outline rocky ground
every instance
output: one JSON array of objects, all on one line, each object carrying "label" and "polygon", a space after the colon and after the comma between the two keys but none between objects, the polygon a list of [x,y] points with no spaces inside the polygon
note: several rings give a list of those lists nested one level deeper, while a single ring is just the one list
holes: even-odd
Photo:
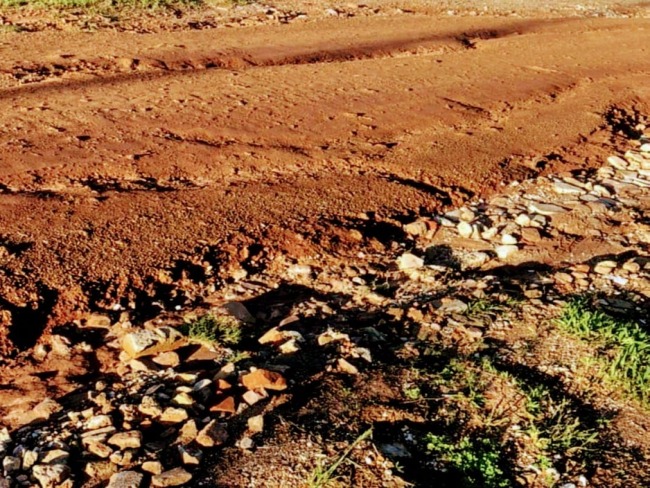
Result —
[{"label": "rocky ground", "polygon": [[285,261],[258,273],[236,270],[225,285],[191,308],[160,305],[154,318],[141,323],[125,310],[90,315],[75,325],[61,327],[32,351],[35,362],[95,360],[95,370],[78,389],[60,398],[47,398],[20,416],[5,404],[5,420],[13,427],[0,432],[3,477],[0,486],[112,486],[432,486],[495,486],[647,486],[650,440],[648,415],[650,360],[647,310],[650,299],[650,136],[644,117],[637,115],[632,125],[612,126],[611,139],[620,152],[610,154],[599,167],[514,181],[490,199],[471,200],[456,209],[403,222],[375,222],[370,214],[358,216],[363,225],[348,231],[369,244],[346,262],[316,255],[296,262]]}]

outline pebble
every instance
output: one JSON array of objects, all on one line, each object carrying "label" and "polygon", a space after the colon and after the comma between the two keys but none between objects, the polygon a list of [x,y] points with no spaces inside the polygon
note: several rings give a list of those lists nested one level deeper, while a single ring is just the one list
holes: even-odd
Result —
[{"label": "pebble", "polygon": [[495,251],[499,259],[505,260],[514,255],[518,251],[518,247],[515,245],[499,245],[501,246],[496,246]]},{"label": "pebble", "polygon": [[108,444],[116,446],[121,449],[136,449],[141,447],[142,437],[142,433],[139,431],[129,431],[125,432],[120,432],[115,434],[108,439]]},{"label": "pebble", "polygon": [[530,225],[531,221],[531,219],[529,215],[525,214],[519,214],[515,219],[515,221],[518,225],[522,227],[526,227]]},{"label": "pebble", "polygon": [[501,240],[502,244],[509,245],[514,245],[518,242],[516,237],[510,234],[503,234],[501,238]]},{"label": "pebble", "polygon": [[469,238],[473,235],[474,231],[474,227],[469,223],[463,221],[458,224],[457,229],[458,232],[461,237],[465,238]]},{"label": "pebble", "polygon": [[397,263],[399,270],[404,271],[413,270],[421,268],[424,266],[424,260],[421,258],[410,253],[404,253],[397,259]]},{"label": "pebble", "polygon": [[189,472],[182,468],[176,468],[153,476],[151,482],[153,486],[159,487],[180,486],[189,482],[192,478],[192,476]]},{"label": "pebble", "polygon": [[142,470],[148,473],[153,474],[160,474],[163,472],[163,468],[162,464],[158,461],[146,461],[141,466]]},{"label": "pebble", "polygon": [[138,488],[141,486],[143,479],[143,475],[135,471],[124,471],[112,475],[108,484],[106,488]]},{"label": "pebble", "polygon": [[171,327],[166,326],[162,326],[153,330],[139,330],[125,335],[121,342],[122,348],[127,355],[132,358],[137,358],[176,349],[185,344],[187,339],[177,330]]},{"label": "pebble", "polygon": [[251,433],[259,433],[263,432],[264,428],[264,415],[257,415],[251,417],[247,420],[248,428]]},{"label": "pebble", "polygon": [[607,158],[607,162],[616,169],[623,170],[627,169],[628,165],[628,163],[622,158],[618,156],[612,155]]},{"label": "pebble", "polygon": [[531,202],[529,205],[529,211],[541,215],[548,216],[566,212],[568,210],[555,204],[535,202]]},{"label": "pebble", "polygon": [[169,423],[174,424],[178,423],[183,422],[188,419],[188,414],[185,409],[172,407],[167,407],[160,416],[160,421],[163,423]]},{"label": "pebble", "polygon": [[54,488],[63,483],[70,475],[70,469],[67,465],[61,464],[47,465],[37,464],[32,469],[32,475],[40,484],[42,488]]},{"label": "pebble", "polygon": [[558,194],[579,195],[584,193],[583,189],[573,185],[557,179],[554,183],[554,189]]},{"label": "pebble", "polygon": [[226,442],[228,438],[228,433],[224,426],[215,420],[211,420],[198,434],[196,440],[197,444],[203,447],[211,447],[218,446]]},{"label": "pebble", "polygon": [[343,372],[352,375],[357,375],[359,372],[357,367],[353,365],[345,359],[343,358],[339,358],[337,362],[338,369]]},{"label": "pebble", "polygon": [[284,377],[279,373],[263,369],[257,369],[254,371],[244,375],[241,378],[242,385],[250,390],[254,390],[263,388],[269,390],[283,390],[287,388],[287,383]]}]

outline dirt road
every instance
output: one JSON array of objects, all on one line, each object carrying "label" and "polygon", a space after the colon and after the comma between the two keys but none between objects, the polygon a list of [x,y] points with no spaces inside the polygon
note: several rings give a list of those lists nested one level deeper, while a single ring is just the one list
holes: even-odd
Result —
[{"label": "dirt road", "polygon": [[143,296],[163,296],[171,282],[183,280],[187,287],[238,266],[250,269],[270,263],[278,252],[298,256],[323,252],[344,252],[347,243],[360,239],[352,230],[368,216],[379,221],[457,203],[471,195],[481,195],[535,172],[600,162],[609,140],[598,131],[613,121],[613,107],[647,109],[650,98],[650,19],[531,19],[495,17],[450,17],[406,14],[346,19],[335,18],[278,25],[147,34],[66,32],[7,33],[0,36],[0,250],[0,308],[9,338],[4,344],[6,352],[34,345],[45,326],[64,322],[90,307],[136,306]]}]

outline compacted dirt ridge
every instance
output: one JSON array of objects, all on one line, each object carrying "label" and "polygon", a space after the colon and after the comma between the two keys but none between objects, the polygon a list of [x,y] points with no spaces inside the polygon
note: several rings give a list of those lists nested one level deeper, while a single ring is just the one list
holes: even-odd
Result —
[{"label": "compacted dirt ridge", "polygon": [[[83,12],[57,15],[38,11],[9,11],[2,15],[0,38],[0,367],[3,423],[13,430],[35,419],[29,410],[43,398],[78,392],[62,402],[74,426],[90,415],[83,386],[119,374],[123,396],[152,385],[133,371],[158,371],[117,357],[123,334],[146,323],[153,329],[162,312],[179,311],[169,322],[176,325],[186,311],[246,296],[257,319],[270,326],[294,312],[289,305],[308,298],[327,308],[351,291],[322,290],[308,279],[314,270],[356,263],[346,277],[377,289],[397,256],[419,236],[449,237],[437,228],[460,225],[457,216],[441,217],[447,210],[500,195],[519,182],[553,174],[589,181],[610,155],[640,150],[648,143],[644,115],[650,113],[650,19],[643,4],[544,4],[534,8],[506,2],[472,9],[457,3],[402,2],[339,6],[281,3],[156,15],[128,12],[122,22]],[[579,264],[613,254],[615,266],[647,252],[647,197],[638,204],[623,203],[640,232],[633,257],[619,238],[629,222],[605,220],[589,233],[575,214],[556,231],[515,229],[497,248],[440,239],[436,252],[455,262],[450,249],[470,247],[486,273],[494,259],[548,273],[559,263]],[[302,486],[321,458],[342,452],[352,437],[340,433],[316,447],[306,432],[321,419],[299,436],[300,410],[325,399],[318,370],[358,374],[357,366],[310,352],[290,365],[311,388],[289,401],[287,424],[279,414],[273,436],[280,452],[304,449],[305,459],[292,458],[295,470],[280,470],[272,486]],[[647,482],[638,466],[649,445],[643,430],[624,427],[615,433],[636,446],[629,479],[615,477],[622,468],[611,455],[587,466],[582,458],[547,475],[555,482],[579,483],[585,475],[597,486]],[[241,455],[252,447],[232,433],[224,459],[203,464],[192,481],[206,486],[260,486],[261,473]],[[373,475],[362,470],[346,479],[358,486],[418,486],[440,467],[406,458],[406,475],[385,450],[372,456]],[[363,377],[379,389],[354,401],[376,402],[382,387],[392,399],[389,384],[407,381],[384,356],[375,377]],[[596,197],[608,199],[621,190],[606,178],[647,178],[647,167],[633,164],[591,183],[606,186]],[[114,471],[82,471],[78,461],[70,464],[76,485],[103,486]],[[245,348],[253,366],[264,367],[268,360],[284,373],[282,359]],[[543,486],[544,468],[536,478],[512,467],[512,479],[523,485]],[[399,333],[380,348],[383,354],[426,354],[398,349]],[[341,316],[370,326],[366,304]],[[412,413],[395,413],[401,423],[431,414],[419,402]],[[327,319],[308,308],[299,312],[316,321],[314,334],[325,332]],[[222,375],[243,393],[243,366]],[[270,469],[281,460],[262,447],[255,458]],[[378,420],[367,414],[350,419],[353,432]],[[345,357],[365,357],[353,332]],[[116,422],[114,410],[94,401],[104,388],[93,386],[94,403]],[[638,296],[629,307],[647,305],[646,289],[631,288]],[[534,252],[518,253],[522,240],[535,238]],[[460,227],[469,240],[487,229]],[[234,358],[221,353],[204,359],[220,364]],[[628,416],[642,415],[643,407],[635,404]],[[170,470],[174,463],[167,452],[161,459]],[[415,312],[403,320],[425,323]],[[513,368],[520,358],[499,359]],[[346,387],[335,384],[339,403]],[[274,398],[257,415],[276,407]],[[255,342],[264,329],[247,335]],[[562,306],[553,296],[549,310]],[[255,294],[272,296],[255,303]],[[131,425],[123,410],[117,417]],[[478,235],[484,244],[494,237]]]}]

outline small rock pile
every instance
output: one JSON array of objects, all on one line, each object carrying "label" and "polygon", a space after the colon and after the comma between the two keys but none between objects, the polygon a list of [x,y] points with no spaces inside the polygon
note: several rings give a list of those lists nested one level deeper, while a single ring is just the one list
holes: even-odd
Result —
[{"label": "small rock pile", "polygon": [[[6,429],[0,431],[0,448],[4,477],[0,479],[0,486],[34,486],[34,481],[44,488],[79,486],[84,479],[95,484],[108,482],[110,488],[149,486],[163,487],[184,485],[192,479],[192,469],[200,465],[204,450],[221,446],[230,438],[225,422],[232,414],[240,414],[275,391],[285,390],[288,385],[282,373],[265,369],[237,370],[235,364],[229,363],[215,370],[208,368],[194,368],[194,372],[179,372],[165,365],[179,363],[177,350],[187,345],[187,338],[174,328],[163,326],[153,330],[138,330],[125,334],[121,341],[125,368],[116,382],[98,381],[81,402],[83,409],[59,409],[43,426],[27,426],[10,435]],[[248,430],[239,442],[241,448],[253,448],[252,435],[262,432],[264,423],[263,415],[253,415],[248,420]],[[209,360],[214,357],[214,352],[203,346],[192,353],[197,362]],[[193,359],[186,357],[183,364],[191,364]]]},{"label": "small rock pile", "polygon": [[[537,261],[544,248],[552,246],[559,240],[602,240],[606,235],[609,248],[604,247],[604,256],[556,270],[553,278],[563,291],[582,292],[613,287],[636,292],[650,298],[650,265],[645,244],[650,241],[650,225],[643,215],[650,207],[650,143],[643,137],[638,143],[638,149],[625,152],[623,156],[613,155],[607,159],[607,164],[594,172],[584,171],[550,177],[540,177],[512,185],[507,193],[496,197],[487,202],[479,201],[428,219],[421,219],[404,227],[408,234],[422,236],[425,247],[432,243],[450,242],[464,270],[489,269],[505,264],[518,264],[528,261]],[[424,259],[408,252],[397,259],[398,267],[406,272],[423,268],[427,262],[426,251]]]}]

